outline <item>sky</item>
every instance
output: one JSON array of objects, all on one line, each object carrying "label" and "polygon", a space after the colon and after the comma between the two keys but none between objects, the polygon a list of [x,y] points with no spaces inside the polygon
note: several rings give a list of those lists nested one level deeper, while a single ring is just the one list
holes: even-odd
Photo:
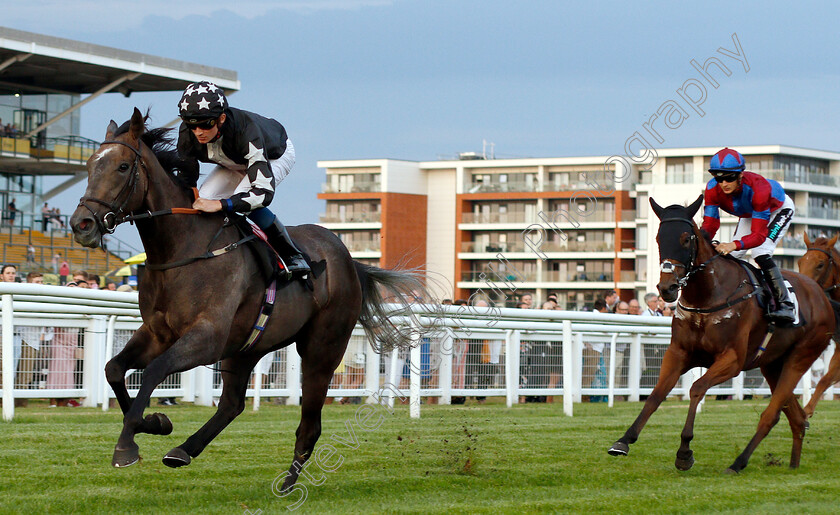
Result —
[{"label": "sky", "polygon": [[[836,30],[840,4],[833,2],[595,2],[465,0],[161,1],[95,1],[31,0],[3,2],[2,26],[238,71],[242,89],[230,97],[231,105],[277,119],[283,123],[296,147],[297,165],[278,189],[271,208],[287,225],[316,222],[325,205],[316,198],[326,173],[315,164],[318,160],[372,158],[431,160],[455,157],[459,152],[482,151],[484,141],[492,143],[496,158],[607,155],[623,153],[625,141],[667,101],[683,102],[687,115],[677,129],[661,129],[662,142],[650,140],[655,148],[784,144],[839,152],[840,31]],[[175,118],[180,92],[104,95],[82,108],[82,136],[102,140],[109,119],[128,120],[133,107],[151,108],[152,125],[163,125]],[[690,61],[702,64],[713,55],[728,67],[729,77],[713,69],[719,87],[708,87],[699,112],[688,108],[677,92],[687,80],[703,80]],[[80,184],[52,202],[70,213],[84,190]],[[120,228],[116,237],[139,246],[134,227]],[[735,51],[735,33],[746,65],[718,51]]]}]

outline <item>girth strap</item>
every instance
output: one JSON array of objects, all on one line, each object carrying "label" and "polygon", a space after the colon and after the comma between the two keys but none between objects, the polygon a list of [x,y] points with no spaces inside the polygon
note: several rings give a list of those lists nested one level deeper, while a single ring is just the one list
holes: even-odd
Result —
[{"label": "girth strap", "polygon": [[264,300],[258,317],[247,340],[240,351],[245,352],[251,349],[259,340],[266,327],[272,313],[276,297],[276,289],[277,279],[275,278],[271,282],[266,291]]}]

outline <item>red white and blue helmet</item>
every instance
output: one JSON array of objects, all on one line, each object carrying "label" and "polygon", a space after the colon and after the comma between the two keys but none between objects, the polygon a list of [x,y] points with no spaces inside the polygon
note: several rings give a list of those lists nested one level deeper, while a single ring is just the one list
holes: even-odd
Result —
[{"label": "red white and blue helmet", "polygon": [[721,174],[742,173],[745,169],[745,160],[741,153],[733,149],[725,148],[716,153],[712,158],[710,162],[710,167],[708,171],[715,177]]},{"label": "red white and blue helmet", "polygon": [[211,82],[205,81],[200,81],[189,85],[185,90],[179,103],[179,114],[182,120],[188,123],[194,123],[210,119],[215,119],[222,115],[228,106],[227,100],[223,90]]}]

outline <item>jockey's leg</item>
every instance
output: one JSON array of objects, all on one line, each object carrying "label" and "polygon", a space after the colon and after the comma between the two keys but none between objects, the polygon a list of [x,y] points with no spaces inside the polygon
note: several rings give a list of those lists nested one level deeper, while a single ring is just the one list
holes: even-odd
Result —
[{"label": "jockey's leg", "polygon": [[272,247],[283,256],[289,258],[287,265],[289,274],[298,274],[302,275],[311,272],[310,268],[300,251],[290,237],[285,227],[273,213],[268,208],[261,208],[251,212],[248,217],[258,225],[265,233]]},{"label": "jockey's leg", "polygon": [[770,286],[777,304],[776,309],[767,314],[773,319],[783,322],[793,323],[795,319],[794,306],[789,296],[788,290],[781,273],[775,262],[769,254],[763,254],[765,255],[755,256],[755,260],[762,270],[765,278]]}]

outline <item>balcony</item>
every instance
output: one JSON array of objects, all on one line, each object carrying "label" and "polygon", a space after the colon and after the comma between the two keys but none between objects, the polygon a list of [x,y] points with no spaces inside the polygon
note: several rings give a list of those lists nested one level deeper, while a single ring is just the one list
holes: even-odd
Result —
[{"label": "balcony", "polygon": [[355,182],[352,186],[348,187],[334,185],[330,183],[322,183],[321,193],[358,193],[381,192],[381,182]]},{"label": "balcony", "polygon": [[543,282],[613,282],[613,272],[572,272],[548,271],[543,273]]},{"label": "balcony", "polygon": [[461,281],[466,282],[478,282],[483,283],[488,281],[496,283],[500,283],[506,281],[515,282],[535,282],[537,279],[536,272],[529,272],[517,273],[514,271],[507,272],[506,277],[504,272],[499,272],[498,275],[485,266],[485,269],[480,271],[472,271],[462,272]]},{"label": "balcony", "polygon": [[462,223],[479,224],[504,223],[533,223],[536,219],[535,215],[528,216],[525,211],[513,211],[505,213],[494,212],[488,213],[464,213],[462,216]]},{"label": "balcony", "polygon": [[344,242],[344,244],[350,252],[381,252],[381,242],[378,240],[370,240],[368,241],[354,241]]},{"label": "balcony", "polygon": [[809,207],[801,209],[796,209],[795,216],[804,218],[808,218],[829,220],[833,222],[840,220],[840,210],[828,208],[814,207]]},{"label": "balcony", "polygon": [[540,191],[539,185],[537,181],[531,183],[515,181],[517,182],[497,183],[491,183],[489,184],[477,182],[471,183],[467,186],[467,193],[497,193],[520,192],[536,192]]},{"label": "balcony", "polygon": [[766,178],[780,181],[821,186],[826,186],[836,188],[840,188],[840,177],[824,174],[812,173],[803,171],[783,170],[760,170],[756,172],[762,175]]},{"label": "balcony", "polygon": [[531,249],[526,248],[526,247],[522,241],[515,241],[511,242],[491,242],[487,243],[477,242],[462,242],[461,249],[462,252],[477,253],[496,253],[501,252],[505,253],[522,252],[527,252]]},{"label": "balcony", "polygon": [[319,221],[322,223],[377,223],[381,221],[381,213],[377,212],[372,213],[347,213],[343,214],[335,213],[325,213],[319,215]]}]

